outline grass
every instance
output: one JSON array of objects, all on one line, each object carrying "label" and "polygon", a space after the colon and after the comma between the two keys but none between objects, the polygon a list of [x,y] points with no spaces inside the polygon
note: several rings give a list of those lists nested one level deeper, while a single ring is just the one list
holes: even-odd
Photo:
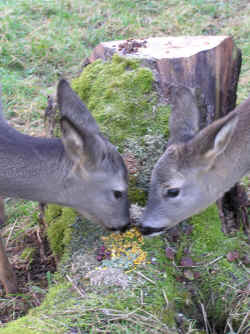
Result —
[{"label": "grass", "polygon": [[9,225],[4,229],[3,234],[5,236],[9,239],[14,238],[14,239],[22,236],[30,230],[32,230],[37,223],[38,219],[39,211],[38,213],[37,203],[23,200],[21,201],[14,200],[8,199],[10,200],[5,201],[6,205],[5,207]]},{"label": "grass", "polygon": [[[91,52],[96,45],[102,41],[153,36],[178,35],[196,35],[223,34],[232,35],[238,47],[242,50],[243,60],[238,92],[238,103],[247,98],[250,90],[250,6],[248,0],[182,0],[17,0],[2,0],[0,4],[0,74],[4,109],[7,117],[16,128],[24,132],[34,135],[44,134],[43,123],[43,114],[47,104],[47,94],[54,94],[58,78],[63,76],[71,80],[80,74],[83,61]],[[50,327],[53,333],[68,333],[87,329],[91,333],[97,333],[95,325],[100,323],[104,332],[121,333],[151,333],[149,325],[162,324],[163,333],[165,323],[172,324],[176,322],[175,316],[178,311],[188,309],[195,299],[193,294],[203,292],[213,296],[214,291],[202,286],[197,290],[183,288],[183,282],[176,282],[175,278],[182,279],[183,269],[177,267],[185,249],[184,245],[194,249],[193,255],[199,258],[203,256],[202,251],[205,241],[198,238],[202,231],[197,227],[193,233],[196,241],[186,239],[180,244],[170,246],[177,249],[175,268],[165,255],[166,240],[157,238],[145,245],[145,251],[158,263],[138,269],[145,277],[135,274],[134,287],[123,293],[118,290],[111,290],[115,297],[111,299],[107,298],[100,301],[97,297],[99,290],[88,298],[90,305],[84,304],[82,298],[71,299],[66,285],[62,287],[62,299],[57,302],[59,309],[50,314],[46,313],[46,308],[54,296],[52,291],[40,310],[31,312],[39,325]],[[6,226],[4,236],[16,239],[33,228],[38,219],[37,204],[24,201],[18,202],[8,201],[8,213],[10,225]],[[238,288],[239,299],[230,300],[227,312],[227,334],[245,327],[244,318],[239,316],[247,300],[247,292]],[[204,252],[209,251],[208,259],[212,262],[214,245],[217,242],[216,256],[222,256],[236,247],[233,241],[225,241],[223,236],[216,231],[218,239],[214,240],[209,235]],[[205,327],[200,313],[197,321],[192,314],[181,325],[184,333],[202,333],[195,328]],[[211,323],[211,309],[216,306],[212,297],[205,306],[206,298],[201,296]],[[223,266],[229,277],[238,265],[229,264],[224,258]],[[209,271],[202,267],[201,274],[204,278],[205,285],[210,281]],[[216,291],[221,288],[218,276],[213,283]],[[14,324],[6,332],[12,333],[17,331]],[[219,267],[214,266],[214,278]],[[64,304],[64,298],[69,298],[69,304]],[[135,280],[144,283],[137,286]],[[230,291],[236,288],[232,282]],[[98,315],[93,319],[93,311]],[[185,281],[188,287],[192,284]],[[87,312],[82,310],[88,306]],[[130,314],[129,322],[126,315]],[[69,267],[67,273],[73,268]]]},{"label": "grass", "polygon": [[60,1],[22,0],[9,0],[0,2],[1,39],[0,58],[0,73],[6,112],[8,116],[17,121],[23,119],[20,127],[29,133],[30,127],[34,127],[33,131],[39,133],[39,119],[46,104],[46,96],[54,87],[59,77],[64,76],[68,78],[75,77],[79,70],[84,59],[98,43],[102,41],[138,37],[173,35],[228,34],[233,35],[236,42],[243,52],[243,61],[242,74],[240,82],[240,100],[245,98],[249,89],[250,64],[249,53],[249,5],[247,0],[239,1],[235,0],[223,1],[184,0],[180,2],[176,0],[126,1],[111,0],[93,1],[87,0],[83,1],[71,0]]}]

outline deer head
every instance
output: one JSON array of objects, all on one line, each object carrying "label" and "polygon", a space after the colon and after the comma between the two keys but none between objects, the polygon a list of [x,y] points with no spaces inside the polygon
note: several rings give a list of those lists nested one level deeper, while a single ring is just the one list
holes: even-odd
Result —
[{"label": "deer head", "polygon": [[[240,147],[250,141],[246,134],[247,130],[239,130],[244,127],[244,120],[239,121],[239,118],[246,118],[246,108],[250,114],[250,101],[246,102],[239,112],[236,110],[225,117],[200,130],[200,114],[196,102],[196,90],[184,87],[172,89],[173,105],[170,121],[170,130],[171,134],[168,147],[156,164],[152,172],[149,197],[141,227],[143,234],[152,234],[161,232],[173,226],[187,218],[203,210],[220,197],[228,190],[245,174],[249,167],[248,159],[241,166],[236,168],[240,155]],[[241,145],[239,139],[242,134]]]},{"label": "deer head", "polygon": [[71,88],[67,81],[63,79],[59,82],[57,94],[59,109],[62,116],[60,124],[62,134],[61,139],[36,138],[24,135],[12,128],[3,120],[3,116],[0,111],[0,193],[5,196],[21,198],[48,203],[56,203],[74,208],[88,218],[101,223],[109,229],[121,230],[127,226],[129,221],[129,208],[127,194],[128,180],[127,169],[121,156],[115,147],[100,133],[98,125],[89,111],[77,95]]}]

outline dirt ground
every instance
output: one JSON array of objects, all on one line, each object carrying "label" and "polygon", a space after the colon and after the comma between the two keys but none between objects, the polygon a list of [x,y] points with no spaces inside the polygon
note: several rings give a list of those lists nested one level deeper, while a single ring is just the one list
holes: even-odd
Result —
[{"label": "dirt ground", "polygon": [[[39,306],[46,294],[47,289],[51,279],[51,274],[56,271],[56,266],[55,261],[48,246],[47,240],[36,231],[31,231],[21,240],[15,240],[8,245],[8,255],[17,276],[18,288],[19,293],[15,295],[6,297],[1,286],[0,287],[0,325],[18,318],[27,313],[28,309]],[[32,249],[32,256],[23,257],[22,255],[25,249]]]}]

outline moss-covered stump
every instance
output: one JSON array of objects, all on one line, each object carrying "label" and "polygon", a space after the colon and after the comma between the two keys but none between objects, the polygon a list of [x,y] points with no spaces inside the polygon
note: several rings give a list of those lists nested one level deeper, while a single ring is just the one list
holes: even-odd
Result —
[{"label": "moss-covered stump", "polygon": [[57,205],[49,205],[45,213],[45,220],[48,225],[47,230],[47,235],[50,246],[54,256],[59,259],[64,255],[65,251],[71,240],[72,230],[72,224],[76,221],[77,213],[73,210],[69,208],[64,208]]},{"label": "moss-covered stump", "polygon": [[[17,333],[24,334],[99,333],[162,333],[169,334],[186,333],[203,334],[209,331],[217,334],[244,331],[247,325],[246,319],[249,296],[246,258],[249,249],[242,233],[229,237],[221,232],[220,223],[216,206],[211,207],[203,213],[180,225],[176,230],[154,238],[142,238],[134,229],[123,236],[108,234],[103,228],[83,219],[72,209],[49,205],[46,212],[47,234],[53,253],[60,261],[58,272],[52,279],[48,294],[41,306],[30,311],[28,315],[0,329],[1,334]],[[79,78],[73,80],[73,87],[81,97],[93,114],[105,135],[116,145],[123,155],[130,173],[129,197],[133,204],[145,205],[150,175],[154,164],[164,150],[168,135],[168,126],[169,106],[159,95],[159,87],[152,71],[139,62],[128,60],[114,56],[110,61],[104,62],[99,60],[87,66]],[[141,215],[142,208],[133,205],[133,215],[137,217]]]}]

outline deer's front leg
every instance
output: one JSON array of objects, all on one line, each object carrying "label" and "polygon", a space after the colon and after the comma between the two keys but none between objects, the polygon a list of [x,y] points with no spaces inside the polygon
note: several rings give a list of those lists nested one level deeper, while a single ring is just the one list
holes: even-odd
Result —
[{"label": "deer's front leg", "polygon": [[[17,287],[15,274],[13,270],[6,254],[1,236],[0,237],[0,280],[3,285],[6,292],[6,294],[16,293],[17,291]],[[4,207],[2,198],[0,196],[0,223],[3,222],[4,218]]]}]

